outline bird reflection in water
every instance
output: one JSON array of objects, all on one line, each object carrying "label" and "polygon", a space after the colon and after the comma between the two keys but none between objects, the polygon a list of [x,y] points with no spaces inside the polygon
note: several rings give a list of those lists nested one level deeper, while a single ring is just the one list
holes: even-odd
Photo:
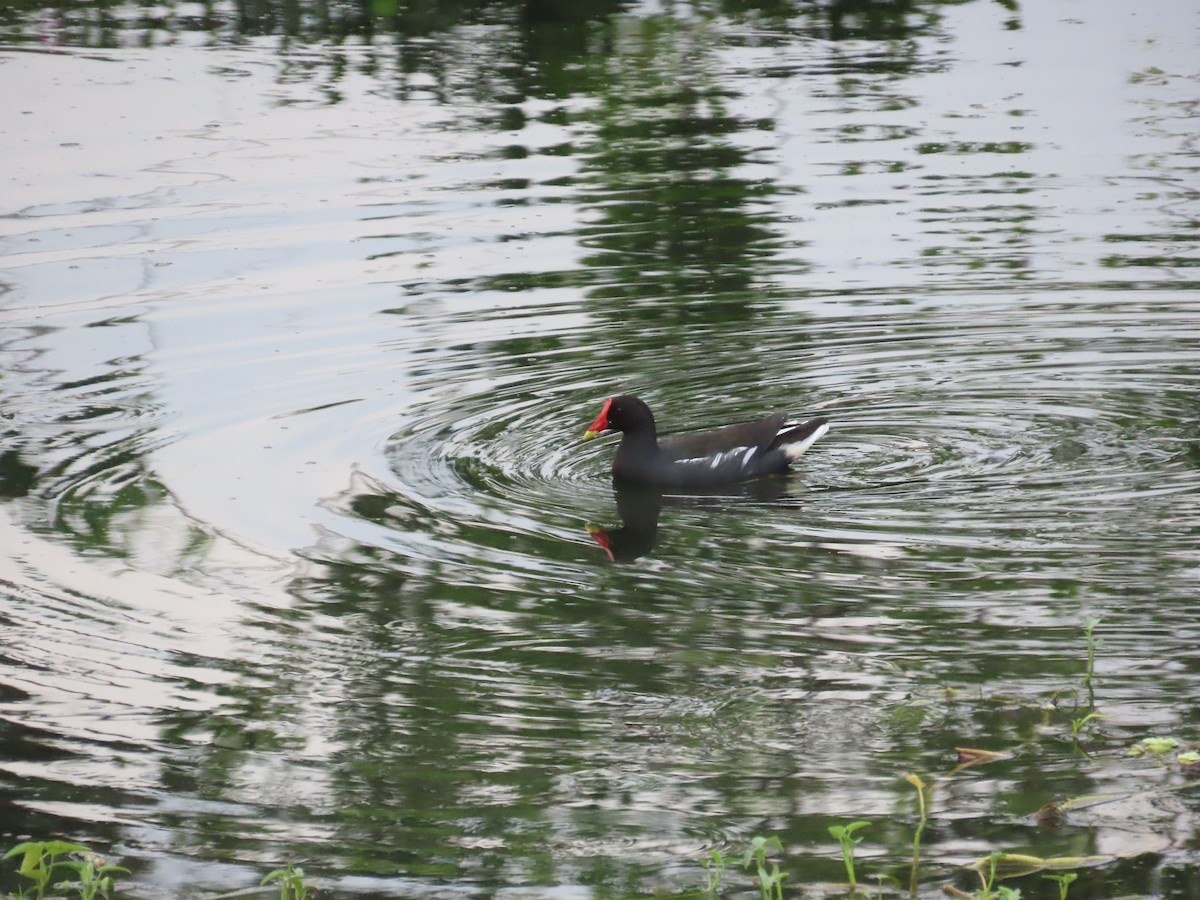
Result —
[{"label": "bird reflection in water", "polygon": [[617,563],[631,562],[650,553],[658,544],[660,515],[664,507],[728,509],[730,501],[774,502],[788,497],[787,479],[783,477],[768,477],[721,489],[665,493],[657,487],[614,483],[613,490],[621,526],[613,528],[594,525],[586,526],[590,536],[605,552],[611,561]]}]

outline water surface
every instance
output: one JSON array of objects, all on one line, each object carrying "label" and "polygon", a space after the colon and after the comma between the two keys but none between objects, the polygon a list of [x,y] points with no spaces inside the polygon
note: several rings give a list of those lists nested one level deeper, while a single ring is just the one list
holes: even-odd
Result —
[{"label": "water surface", "polygon": [[[595,6],[567,14],[498,5],[363,20],[344,10],[70,8],[8,11],[0,53],[0,167],[5,172],[0,250],[0,842],[62,835],[87,842],[130,868],[126,896],[201,896],[253,886],[266,871],[293,860],[330,896],[651,896],[700,890],[708,851],[739,852],[753,834],[780,836],[790,897],[845,879],[828,825],[867,819],[859,875],[909,889],[919,810],[905,771],[933,786],[915,888],[926,896],[979,883],[961,867],[996,850],[1088,858],[1071,896],[1197,896],[1197,778],[1174,758],[1128,754],[1148,736],[1200,743],[1197,589],[1200,584],[1200,307],[1197,281],[1196,11],[1179,2],[1143,9],[1055,1],[1025,8],[983,3],[867,8]],[[709,427],[784,408],[835,422],[795,475],[710,497],[618,497],[607,479],[614,442],[579,440],[605,396],[641,394],[667,431]],[[1055,826],[1033,816],[1041,806],[1094,795]],[[995,764],[958,768],[956,746],[1006,753]],[[1028,896],[1058,896],[1038,874],[1012,882]],[[1094,676],[1086,680],[1087,620],[1097,618]],[[748,875],[728,872],[727,891],[753,896]]]}]

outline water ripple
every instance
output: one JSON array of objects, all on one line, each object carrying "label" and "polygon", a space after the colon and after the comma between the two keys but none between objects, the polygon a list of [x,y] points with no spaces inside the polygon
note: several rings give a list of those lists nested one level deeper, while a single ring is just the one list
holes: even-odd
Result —
[{"label": "water ripple", "polygon": [[[819,316],[781,331],[785,316],[742,337],[756,363],[724,367],[707,379],[702,364],[707,336],[674,348],[650,370],[635,362],[633,379],[605,380],[600,371],[577,371],[566,347],[551,360],[507,357],[476,341],[471,346],[473,369],[489,371],[487,382],[415,412],[386,448],[393,480],[378,487],[436,531],[453,531],[459,559],[517,555],[531,571],[546,571],[544,539],[580,544],[585,522],[613,513],[607,470],[614,444],[606,440],[583,444],[579,435],[606,393],[636,389],[654,405],[664,426],[690,415],[689,425],[707,427],[781,407],[828,415],[836,425],[772,502],[747,514],[746,499],[721,502],[735,519],[756,518],[755,539],[770,547],[804,541],[901,547],[1018,548],[1043,553],[1122,552],[1122,530],[1132,526],[1162,530],[1164,551],[1197,522],[1173,503],[1200,486],[1189,429],[1189,395],[1198,380],[1190,364],[1200,332],[1200,317],[1176,298],[1119,300],[1091,294],[1072,303],[1051,295],[1044,300],[939,301],[922,307],[866,308],[855,318]],[[588,345],[600,357],[633,358],[623,332],[608,332]],[[542,310],[533,330],[554,331],[558,311]],[[683,534],[700,523],[685,509],[670,526]],[[819,517],[796,517],[800,501],[819,508]],[[769,581],[787,579],[789,568],[777,559]],[[518,534],[537,539],[537,548],[512,541]],[[692,376],[685,392],[677,388],[680,371]],[[692,560],[707,576],[718,577],[701,558]],[[796,326],[805,328],[805,343],[795,346]]]}]

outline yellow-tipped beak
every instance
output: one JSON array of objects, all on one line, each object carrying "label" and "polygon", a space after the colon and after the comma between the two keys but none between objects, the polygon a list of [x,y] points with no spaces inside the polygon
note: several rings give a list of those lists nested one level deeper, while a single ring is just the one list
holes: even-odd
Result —
[{"label": "yellow-tipped beak", "polygon": [[589,427],[584,436],[584,440],[592,439],[602,434],[606,431],[610,430],[608,416],[613,401],[610,397],[604,404],[599,414]]}]

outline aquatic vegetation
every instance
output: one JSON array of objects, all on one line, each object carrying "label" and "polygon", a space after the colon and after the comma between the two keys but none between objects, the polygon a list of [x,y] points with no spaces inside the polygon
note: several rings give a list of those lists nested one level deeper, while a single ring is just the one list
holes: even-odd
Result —
[{"label": "aquatic vegetation", "polygon": [[[1086,663],[1082,686],[1087,690],[1088,700],[1085,713],[1071,719],[1071,739],[1077,742],[1084,729],[1093,721],[1103,718],[1095,709],[1094,684],[1096,651],[1098,644],[1094,631],[1101,621],[1098,617],[1088,616],[1083,619],[1083,625],[1086,647]],[[1077,702],[1076,711],[1080,710]]]},{"label": "aquatic vegetation", "polygon": [[1108,857],[1092,856],[1064,857],[1040,857],[996,851],[988,856],[978,860],[968,868],[976,872],[981,882],[981,889],[974,896],[947,888],[947,893],[957,897],[973,897],[977,900],[1013,900],[1020,895],[1019,890],[996,884],[1000,880],[1044,872],[1060,873],[1044,876],[1059,881],[1060,898],[1065,897],[1066,887],[1077,877],[1074,873],[1065,871],[1081,867],[1097,865],[1108,861]]},{"label": "aquatic vegetation", "polygon": [[1078,874],[1074,872],[1056,874],[1044,875],[1043,878],[1054,881],[1058,884],[1059,890],[1059,900],[1066,900],[1070,884],[1077,879]]},{"label": "aquatic vegetation", "polygon": [[[1105,856],[1040,857],[997,850],[966,867],[979,877],[979,888],[973,892],[963,891],[949,884],[942,885],[942,893],[960,900],[1020,900],[1021,889],[1001,884],[1003,880],[1043,873],[1043,877],[1056,882],[1059,887],[1059,900],[1067,900],[1068,888],[1079,876],[1073,869],[1101,865],[1112,860]],[[761,900],[783,900],[782,882],[785,877],[776,861],[768,858],[771,851],[783,851],[779,837],[754,836],[742,857],[742,866],[757,873]],[[871,824],[865,819],[841,825],[828,826],[828,832],[840,845],[851,897],[863,896],[855,865],[855,848],[865,837],[858,833]],[[919,891],[918,876],[921,837],[928,819],[928,786],[924,780],[910,772],[901,776],[917,790],[919,818],[912,845],[911,875],[908,892],[915,897]],[[718,849],[712,849],[703,861],[707,876],[705,890],[706,895],[717,897],[723,882],[724,872],[734,857]],[[879,897],[883,896],[885,882],[899,887],[899,882],[888,876],[877,876]],[[1096,802],[1098,798],[1082,798],[1075,806]],[[1099,798],[1100,803],[1109,798]]]},{"label": "aquatic vegetation", "polygon": [[1105,718],[1102,714],[1095,712],[1090,712],[1083,716],[1072,719],[1071,736],[1073,740],[1077,740],[1080,735],[1091,721]]},{"label": "aquatic vegetation", "polygon": [[743,867],[748,868],[753,864],[757,872],[762,900],[782,900],[782,883],[784,876],[781,872],[777,862],[771,861],[769,870],[767,866],[767,853],[771,850],[783,851],[782,844],[778,837],[773,836],[769,838],[754,836],[743,857]]},{"label": "aquatic vegetation", "polygon": [[954,772],[973,766],[986,764],[1008,759],[1012,757],[1012,753],[990,751],[976,748],[954,747],[958,760],[958,764]]},{"label": "aquatic vegetation", "polygon": [[1172,737],[1150,737],[1144,739],[1130,749],[1129,755],[1134,756],[1148,755],[1153,756],[1164,756],[1172,752],[1180,746],[1179,741]]},{"label": "aquatic vegetation", "polygon": [[995,851],[986,858],[986,876],[982,866],[978,868],[982,884],[979,894],[979,900],[989,900],[994,897],[1004,900],[1017,900],[1020,894],[1019,890],[1004,887],[996,888],[998,863],[1006,856],[1002,851]]},{"label": "aquatic vegetation", "polygon": [[831,836],[838,840],[840,844],[848,881],[852,888],[857,886],[854,864],[854,848],[863,840],[861,836],[857,838],[853,837],[854,833],[871,824],[866,821],[856,821],[843,826],[830,826],[828,830]]},{"label": "aquatic vegetation", "polygon": [[1083,620],[1087,651],[1087,662],[1084,680],[1085,685],[1090,691],[1095,669],[1095,654],[1097,643],[1094,633],[1095,628],[1102,621],[1098,618],[1089,616]]},{"label": "aquatic vegetation", "polygon": [[289,864],[283,868],[274,870],[262,878],[259,885],[266,885],[271,882],[278,882],[280,889],[279,900],[306,900],[308,893],[308,888],[305,882],[304,872],[301,867]]},{"label": "aquatic vegetation", "polygon": [[128,874],[129,869],[119,866],[106,864],[103,858],[91,852],[78,853],[78,858],[65,860],[60,864],[76,872],[76,879],[60,885],[75,890],[81,900],[92,900],[98,895],[108,898],[113,888],[113,873],[118,872]]},{"label": "aquatic vegetation", "polygon": [[1195,749],[1184,749],[1184,745],[1173,736],[1146,737],[1128,749],[1126,756],[1137,757],[1144,756],[1158,759],[1166,763],[1169,757],[1174,754],[1173,761],[1184,774],[1191,776],[1200,771],[1200,752]]},{"label": "aquatic vegetation", "polygon": [[[778,837],[754,836],[742,857],[742,866],[747,869],[754,864],[757,874],[762,900],[782,900],[782,881],[784,877],[780,870],[777,862],[772,860],[768,869],[767,853],[773,850],[782,851],[782,843]],[[705,893],[716,897],[728,866],[736,857],[715,848],[710,850],[702,863],[706,871]]]},{"label": "aquatic vegetation", "polygon": [[716,895],[718,891],[728,864],[732,859],[719,849],[713,848],[703,862],[706,872],[706,882],[705,893]]},{"label": "aquatic vegetation", "polygon": [[910,874],[909,891],[914,894],[917,892],[920,854],[920,843],[927,820],[928,811],[927,806],[927,785],[920,777],[912,773],[904,773],[902,777],[917,790],[919,809],[919,821],[913,839],[913,853]]},{"label": "aquatic vegetation", "polygon": [[[19,873],[33,882],[17,895],[21,897],[44,898],[49,890],[65,890],[84,900],[94,900],[96,896],[110,897],[113,886],[113,873],[129,873],[125,867],[106,864],[105,860],[83,845],[59,840],[23,842],[10,849],[2,859],[8,859],[21,854]],[[55,873],[66,874],[64,878]]]},{"label": "aquatic vegetation", "polygon": [[[21,842],[6,852],[2,859],[21,857],[18,872],[32,882],[12,897],[40,900],[49,896],[64,896],[87,900],[113,897],[114,875],[118,873],[129,874],[130,869],[109,863],[85,845],[59,840]],[[280,888],[279,900],[308,900],[309,890],[302,867],[289,865],[266,874],[260,882],[260,886],[276,881]],[[246,891],[238,891],[225,896],[242,896]]]}]

